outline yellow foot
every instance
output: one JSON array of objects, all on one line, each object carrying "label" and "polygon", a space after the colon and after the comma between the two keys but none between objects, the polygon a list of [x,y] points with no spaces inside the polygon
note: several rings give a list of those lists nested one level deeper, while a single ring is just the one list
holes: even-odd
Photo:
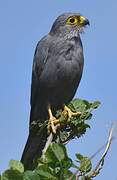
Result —
[{"label": "yellow foot", "polygon": [[53,132],[55,135],[56,133],[56,129],[55,125],[59,123],[59,119],[55,119],[57,118],[53,116],[50,106],[48,109],[49,116],[49,120],[47,128],[48,129],[48,133]]},{"label": "yellow foot", "polygon": [[73,116],[80,116],[81,114],[81,112],[73,112],[66,106],[64,106],[64,110],[63,113],[67,114],[68,118],[71,118]]}]

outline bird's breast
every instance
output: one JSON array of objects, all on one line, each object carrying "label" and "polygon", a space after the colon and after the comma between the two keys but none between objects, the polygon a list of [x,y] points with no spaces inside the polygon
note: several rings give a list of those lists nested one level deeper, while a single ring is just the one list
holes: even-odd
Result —
[{"label": "bird's breast", "polygon": [[73,97],[79,84],[82,75],[83,65],[83,57],[82,48],[79,47],[79,46],[72,44],[63,44],[62,48],[58,48],[61,46],[52,47],[50,52],[48,56],[48,59],[41,74],[39,84],[40,91],[41,96],[45,98],[47,102],[53,105],[58,107],[63,104],[69,102]]},{"label": "bird's breast", "polygon": [[[56,86],[56,87],[61,84],[68,86],[72,84],[78,84],[81,78],[83,67],[83,56],[82,49],[78,44],[74,45],[74,43],[70,43],[68,44],[63,44],[62,48],[58,48],[60,47],[60,45],[52,48],[52,51],[51,51],[46,64],[40,78],[41,83],[51,88],[54,86]],[[50,55],[53,54],[53,56]]]},{"label": "bird's breast", "polygon": [[80,76],[81,78],[83,67],[83,58],[82,54],[81,49],[77,49],[71,46],[69,49],[67,49],[63,56],[61,56],[57,62],[56,60],[56,65],[57,75],[59,79],[67,81],[79,81]]},{"label": "bird's breast", "polygon": [[63,60],[65,61],[62,61],[58,62],[56,66],[57,66],[56,70],[57,68],[56,74],[57,72],[57,79],[65,83],[72,81],[78,80],[77,79],[79,75],[80,77],[81,72],[80,67],[78,63],[71,60],[72,61]]}]

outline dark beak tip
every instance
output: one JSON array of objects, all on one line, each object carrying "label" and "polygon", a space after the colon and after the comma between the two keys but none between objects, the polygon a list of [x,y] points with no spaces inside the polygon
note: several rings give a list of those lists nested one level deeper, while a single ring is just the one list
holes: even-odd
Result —
[{"label": "dark beak tip", "polygon": [[90,27],[90,22],[88,21],[87,25],[89,25]]},{"label": "dark beak tip", "polygon": [[85,20],[85,25],[89,25],[90,27],[90,23],[88,19]]}]

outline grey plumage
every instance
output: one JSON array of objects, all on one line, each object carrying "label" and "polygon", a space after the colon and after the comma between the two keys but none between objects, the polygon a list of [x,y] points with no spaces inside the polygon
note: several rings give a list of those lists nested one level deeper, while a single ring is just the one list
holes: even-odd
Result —
[{"label": "grey plumage", "polygon": [[[70,17],[75,16],[80,17],[80,14],[76,13],[65,13],[58,17],[54,23],[50,32],[50,33],[40,40],[36,48],[34,57],[32,74],[31,97],[31,104],[30,123],[35,120],[43,121],[43,120],[48,118],[48,107],[50,104],[53,111],[63,107],[63,105],[69,103],[73,98],[78,86],[81,79],[83,68],[84,61],[83,54],[83,49],[80,37],[80,32],[84,25],[88,24],[88,20],[86,18],[83,25],[71,26],[66,24],[66,20]],[[44,147],[46,141],[47,135],[47,131],[46,129],[41,133],[33,133],[29,132],[29,136],[22,157],[21,161],[24,163],[25,169],[34,169],[33,163],[33,159],[38,155],[40,156]]]}]

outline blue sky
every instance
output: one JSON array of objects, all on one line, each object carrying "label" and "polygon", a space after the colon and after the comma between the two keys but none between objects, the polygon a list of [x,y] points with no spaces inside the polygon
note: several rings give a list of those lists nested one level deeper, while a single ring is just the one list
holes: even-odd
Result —
[{"label": "blue sky", "polygon": [[[86,28],[82,38],[84,48],[85,64],[82,80],[75,96],[89,100],[101,100],[101,105],[99,109],[94,112],[94,119],[90,122],[91,128],[84,137],[78,140],[75,140],[68,145],[68,151],[74,160],[74,157],[75,152],[80,152],[85,155],[90,156],[106,142],[109,128],[112,122],[113,121],[117,120],[117,62],[117,19],[117,1],[115,0],[71,0],[45,0],[41,1],[37,0],[22,0],[18,1],[12,0],[5,0],[0,2],[0,20],[1,24],[0,29],[0,119],[1,117],[0,126],[0,172],[7,168],[8,162],[11,159],[20,159],[21,155],[28,133],[28,123],[30,108],[29,101],[30,103],[30,89],[32,65],[33,56],[36,44],[44,35],[48,33],[54,20],[55,20],[58,15],[64,12],[79,12],[87,17],[90,21],[90,27]],[[117,179],[116,162],[117,142],[115,139],[105,160],[105,165],[100,175],[96,179],[98,180]],[[100,156],[95,158],[98,160]]]}]

